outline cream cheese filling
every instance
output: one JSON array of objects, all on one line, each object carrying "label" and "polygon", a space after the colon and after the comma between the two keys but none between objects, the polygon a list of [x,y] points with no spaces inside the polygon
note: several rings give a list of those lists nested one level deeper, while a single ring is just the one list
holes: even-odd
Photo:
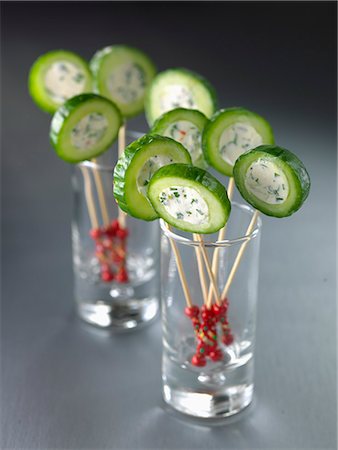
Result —
[{"label": "cream cheese filling", "polygon": [[167,213],[177,220],[181,220],[195,225],[201,225],[209,223],[209,208],[206,202],[202,197],[197,190],[189,187],[177,186],[172,186],[164,189],[159,196],[159,201],[165,209]]},{"label": "cream cheese filling", "polygon": [[122,104],[128,104],[139,100],[144,95],[146,84],[146,79],[144,70],[138,64],[132,63],[127,63],[119,66],[113,70],[107,80],[107,87],[113,99]]},{"label": "cream cheese filling", "polygon": [[67,61],[57,61],[50,65],[45,74],[44,83],[47,93],[52,97],[54,101],[61,104],[66,100],[83,92],[86,82],[86,77],[82,70],[75,65]]},{"label": "cream cheese filling", "polygon": [[167,85],[162,91],[160,97],[160,114],[179,107],[193,109],[197,107],[197,106],[192,96],[191,91],[184,86],[180,85]]},{"label": "cream cheese filling", "polygon": [[219,151],[223,160],[230,165],[233,166],[238,157],[245,152],[254,148],[262,144],[263,143],[262,138],[252,126],[245,123],[240,123],[240,122],[232,125],[225,129],[222,134],[219,141]]},{"label": "cream cheese filling", "polygon": [[160,168],[166,165],[173,163],[173,158],[165,155],[155,155],[150,157],[140,170],[137,177],[137,186],[138,190],[142,195],[146,196],[148,189],[148,185],[153,174]]},{"label": "cream cheese filling", "polygon": [[248,191],[260,200],[269,204],[282,204],[287,199],[289,192],[289,184],[284,172],[273,162],[271,160],[264,158],[260,158],[251,164],[246,173],[244,183],[247,190]]},{"label": "cream cheese filling", "polygon": [[108,126],[108,122],[106,118],[100,113],[93,112],[87,115],[82,118],[71,131],[71,142],[73,146],[79,149],[86,150],[96,145],[102,138],[106,132]]},{"label": "cream cheese filling", "polygon": [[191,156],[193,164],[202,157],[202,139],[201,134],[199,130],[194,124],[190,122],[185,120],[181,120],[173,123],[165,130],[164,135],[170,137],[179,142],[188,150]]}]

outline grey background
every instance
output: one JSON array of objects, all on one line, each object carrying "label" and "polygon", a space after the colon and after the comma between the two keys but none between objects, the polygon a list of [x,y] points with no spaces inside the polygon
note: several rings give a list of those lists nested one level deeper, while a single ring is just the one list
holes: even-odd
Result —
[{"label": "grey background", "polygon": [[[336,448],[336,340],[335,317],[336,101],[336,4],[320,2],[254,3],[56,3],[6,3],[2,2],[2,225],[3,289],[2,312],[2,448],[123,449],[219,449]],[[161,338],[160,321],[144,330],[128,334],[111,335],[81,323],[73,313],[70,227],[71,209],[69,167],[55,156],[48,142],[49,117],[37,109],[28,96],[26,84],[28,70],[35,58],[51,49],[68,48],[89,59],[95,50],[111,43],[123,43],[140,47],[154,59],[160,70],[174,66],[183,66],[200,72],[214,84],[219,94],[221,107],[242,105],[260,113],[272,123],[279,144],[295,151],[307,166],[312,178],[312,188],[309,199],[298,214],[282,221],[264,218],[261,255],[256,362],[256,401],[246,413],[222,426],[210,427],[167,411],[162,402],[160,372]],[[133,120],[132,126],[146,130],[144,119]]]}]

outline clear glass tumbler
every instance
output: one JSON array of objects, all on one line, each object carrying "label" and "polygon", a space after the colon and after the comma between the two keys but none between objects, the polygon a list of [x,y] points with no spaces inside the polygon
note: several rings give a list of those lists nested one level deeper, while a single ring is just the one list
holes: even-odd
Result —
[{"label": "clear glass tumbler", "polygon": [[[253,396],[253,378],[255,335],[255,322],[259,265],[259,253],[261,222],[259,218],[251,234],[245,234],[254,212],[250,207],[233,202],[231,215],[227,227],[225,240],[217,241],[218,234],[203,236],[205,249],[211,268],[215,252],[217,257],[218,267],[215,271],[216,281],[220,295],[218,306],[203,306],[209,297],[210,284],[204,258],[203,274],[207,282],[203,293],[198,258],[201,251],[200,243],[196,237],[183,232],[177,233],[168,229],[165,223],[161,220],[162,238],[161,242],[162,258],[162,272],[161,276],[163,327],[163,349],[162,372],[164,401],[177,410],[193,416],[207,418],[219,418],[229,416],[239,412],[249,405]],[[177,265],[177,257],[172,246],[175,246],[181,260],[192,304],[198,307],[188,308]],[[226,296],[222,298],[223,289],[242,245],[245,245],[245,251]],[[213,305],[217,301],[211,296]]]},{"label": "clear glass tumbler", "polygon": [[[72,177],[73,197],[73,212],[72,231],[75,298],[78,313],[82,319],[94,325],[119,329],[130,329],[149,322],[157,315],[159,303],[159,257],[160,237],[158,222],[146,222],[132,218],[126,215],[119,215],[117,206],[112,194],[113,171],[118,155],[117,143],[113,148],[95,160],[81,163],[74,166]],[[134,132],[127,132],[126,145],[142,135]]]}]

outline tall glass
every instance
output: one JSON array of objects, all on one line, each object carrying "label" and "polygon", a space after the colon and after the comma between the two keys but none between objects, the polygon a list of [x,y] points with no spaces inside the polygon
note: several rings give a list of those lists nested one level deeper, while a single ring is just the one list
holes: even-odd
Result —
[{"label": "tall glass", "polygon": [[[82,163],[74,166],[72,178],[73,195],[74,199],[72,229],[75,300],[78,313],[82,319],[97,326],[124,329],[134,328],[149,322],[157,315],[159,300],[159,227],[157,222],[144,222],[119,213],[112,193],[113,171],[118,155],[117,143],[113,148],[94,161]],[[138,132],[127,132],[126,145],[141,136]]]},{"label": "tall glass", "polygon": [[[217,242],[217,234],[204,236],[204,247],[211,266],[215,252],[218,253],[218,268],[215,274],[219,292],[222,293],[241,246],[245,244],[245,250],[225,299],[220,295],[218,306],[207,307],[203,305],[208,296],[202,295],[201,278],[197,254],[201,251],[200,242],[187,233],[170,231],[161,221],[162,237],[161,243],[162,257],[162,271],[163,355],[162,365],[163,395],[166,402],[178,411],[194,416],[206,418],[216,418],[230,416],[244,409],[252,401],[254,384],[253,380],[257,291],[258,285],[260,234],[261,222],[259,218],[252,233],[246,236],[246,231],[254,212],[250,207],[234,203],[227,227],[225,240]],[[181,259],[183,270],[192,302],[197,308],[188,306],[180,278],[174,246]],[[204,265],[204,272],[207,283],[207,292],[209,295],[209,279]],[[213,306],[216,300],[212,297]]]}]

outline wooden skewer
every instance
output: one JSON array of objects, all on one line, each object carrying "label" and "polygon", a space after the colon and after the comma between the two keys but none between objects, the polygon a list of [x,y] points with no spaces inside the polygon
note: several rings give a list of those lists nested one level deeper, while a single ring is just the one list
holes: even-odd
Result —
[{"label": "wooden skewer", "polygon": [[[119,131],[118,138],[118,156],[120,157],[123,153],[125,149],[126,145],[126,123],[124,123],[121,127]],[[118,209],[118,221],[121,228],[126,228],[126,213],[124,212],[119,208]]]},{"label": "wooden skewer", "polygon": [[[198,268],[201,287],[202,291],[204,305],[205,304],[207,303],[207,285],[203,263],[202,256],[202,252],[200,247],[195,247],[195,250]],[[193,234],[194,239],[198,239],[197,234]]]},{"label": "wooden skewer", "polygon": [[[219,292],[215,279],[214,275],[212,271],[209,259],[204,245],[204,241],[201,235],[200,234],[196,234],[196,238],[201,243],[200,248],[208,274],[211,283],[212,289],[214,292],[216,302],[219,306],[221,304]],[[208,307],[212,306],[210,305],[212,304],[207,304]]]},{"label": "wooden skewer", "polygon": [[90,174],[89,176],[88,168],[81,166],[80,166],[84,179],[85,191],[85,195],[88,211],[92,229],[96,229],[99,228],[99,224],[98,219],[96,214],[95,203],[93,197],[91,185]]},{"label": "wooden skewer", "polygon": [[[175,258],[178,271],[182,286],[187,305],[188,307],[192,307],[193,304],[192,301],[191,295],[189,290],[188,285],[183,267],[182,260],[178,249],[176,243],[173,239],[169,237],[169,241],[171,245]],[[169,231],[171,231],[171,227],[167,224],[166,225]]]},{"label": "wooden skewer", "polygon": [[[105,226],[109,225],[109,215],[105,197],[102,179],[98,168],[93,168],[94,178],[98,195],[99,202],[103,221],[103,223]],[[92,158],[92,162],[96,164],[97,160]]]},{"label": "wooden skewer", "polygon": [[[212,263],[212,271],[214,275],[216,283],[217,283],[218,276],[219,258],[220,247],[216,247],[214,251]],[[234,187],[234,178],[230,177],[227,190],[229,201],[231,201],[233,195]],[[224,241],[227,225],[227,223],[219,232],[218,236],[217,241]],[[208,294],[207,304],[211,306],[212,298],[212,293],[213,293],[211,284],[210,283]]]},{"label": "wooden skewer", "polygon": [[[229,276],[222,292],[222,299],[226,298],[228,292],[235,275],[240,263],[247,245],[248,245],[249,241],[249,239],[242,244],[238,253],[236,257],[233,265],[229,274]],[[245,235],[247,236],[251,234],[254,228],[259,215],[259,211],[257,209],[254,214],[246,231]]]}]

